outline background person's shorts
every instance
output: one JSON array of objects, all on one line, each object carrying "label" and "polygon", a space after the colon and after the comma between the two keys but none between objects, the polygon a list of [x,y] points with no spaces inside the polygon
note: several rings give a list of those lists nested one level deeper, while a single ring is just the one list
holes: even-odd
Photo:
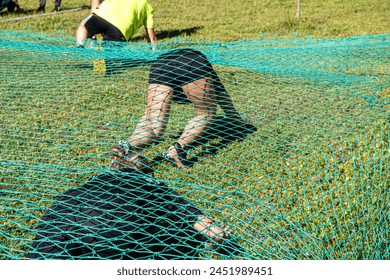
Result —
[{"label": "background person's shorts", "polygon": [[92,14],[85,18],[82,23],[86,28],[88,33],[88,38],[92,38],[94,35],[99,34],[103,34],[103,40],[108,41],[126,41],[125,38],[119,29],[107,21],[100,17],[96,15]]}]

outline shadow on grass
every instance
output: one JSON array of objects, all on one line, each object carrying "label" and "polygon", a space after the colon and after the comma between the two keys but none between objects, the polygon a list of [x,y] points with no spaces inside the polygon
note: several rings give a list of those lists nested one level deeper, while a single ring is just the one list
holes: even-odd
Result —
[{"label": "shadow on grass", "polygon": [[90,62],[79,62],[65,63],[64,66],[67,67],[72,68],[89,69],[93,71],[95,75],[109,76],[121,73],[123,71],[127,70],[131,68],[138,67],[145,65],[149,65],[155,61],[151,59],[135,59],[129,58],[113,59],[95,59]]},{"label": "shadow on grass", "polygon": [[[196,26],[194,27],[182,29],[164,30],[160,31],[156,31],[156,37],[160,40],[173,38],[181,36],[190,36],[197,33],[197,32],[205,27],[202,26]],[[132,40],[137,41],[143,41],[146,37],[139,35],[136,36],[132,38]]]},{"label": "shadow on grass", "polygon": [[[202,158],[215,155],[222,149],[233,143],[238,141],[242,141],[249,135],[257,131],[257,127],[250,123],[246,123],[245,127],[239,126],[233,122],[228,118],[223,116],[219,116],[212,122],[210,126],[207,130],[196,142],[192,149],[197,147],[202,146],[210,142],[210,141],[219,140],[204,149],[196,156],[186,160],[184,164],[187,168],[192,167],[196,163]],[[166,159],[160,155],[152,160],[152,167],[160,163]],[[175,138],[178,138],[181,133]]]}]

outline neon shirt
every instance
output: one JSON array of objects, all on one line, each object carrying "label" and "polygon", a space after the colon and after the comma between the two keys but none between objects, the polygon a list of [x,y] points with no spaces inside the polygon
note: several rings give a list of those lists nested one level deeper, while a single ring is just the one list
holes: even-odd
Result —
[{"label": "neon shirt", "polygon": [[93,13],[102,18],[110,23],[119,29],[122,33],[127,41],[134,35],[141,26],[143,26],[146,28],[154,28],[153,7],[145,0],[104,0]]}]

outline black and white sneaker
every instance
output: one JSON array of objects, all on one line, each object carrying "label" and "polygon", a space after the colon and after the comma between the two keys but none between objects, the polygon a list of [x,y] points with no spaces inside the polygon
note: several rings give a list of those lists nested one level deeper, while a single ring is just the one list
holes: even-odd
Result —
[{"label": "black and white sneaker", "polygon": [[114,169],[119,167],[116,167],[125,159],[130,155],[130,153],[134,151],[133,147],[125,140],[120,140],[119,143],[111,147],[109,153],[111,154],[109,155],[112,160],[110,165],[110,169]]}]

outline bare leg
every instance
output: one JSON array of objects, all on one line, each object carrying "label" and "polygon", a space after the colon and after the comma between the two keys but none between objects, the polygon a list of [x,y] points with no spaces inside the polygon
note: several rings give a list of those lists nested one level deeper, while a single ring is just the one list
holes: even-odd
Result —
[{"label": "bare leg", "polygon": [[148,87],[147,106],[144,113],[134,131],[128,140],[131,146],[141,149],[150,145],[161,138],[166,128],[169,119],[170,107],[173,95],[172,88],[164,85],[154,84],[150,84]]},{"label": "bare leg", "polygon": [[79,26],[76,33],[76,43],[78,47],[80,46],[84,46],[85,40],[87,39],[88,33],[88,32],[85,26],[84,25],[84,20]]},{"label": "bare leg", "polygon": [[92,17],[92,14],[91,14],[85,18],[84,19],[80,24],[76,32],[76,41],[77,47],[83,47],[85,43],[85,41],[88,37],[88,31],[86,27],[85,26],[86,22]]},{"label": "bare leg", "polygon": [[183,90],[193,105],[195,110],[195,117],[189,120],[185,127],[183,132],[178,141],[167,150],[164,156],[173,160],[179,168],[186,169],[181,159],[185,158],[186,154],[185,150],[199,138],[204,132],[207,126],[214,117],[216,113],[216,106],[212,81],[210,77],[206,77],[183,86]]},{"label": "bare leg", "polygon": [[207,77],[193,82],[183,87],[183,90],[193,105],[195,110],[195,117],[189,120],[185,127],[183,132],[178,141],[178,142],[183,148],[190,145],[200,137],[203,133],[205,129],[210,122],[215,117],[216,111],[215,96],[212,82],[211,78]]}]

